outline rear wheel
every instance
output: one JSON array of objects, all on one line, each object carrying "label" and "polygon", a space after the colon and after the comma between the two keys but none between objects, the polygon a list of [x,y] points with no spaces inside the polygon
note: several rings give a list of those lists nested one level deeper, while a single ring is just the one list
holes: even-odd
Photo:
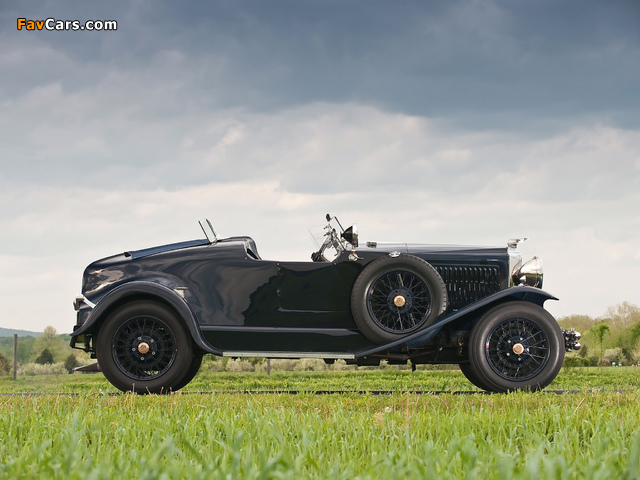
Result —
[{"label": "rear wheel", "polygon": [[199,370],[203,360],[203,355],[195,354],[192,360],[191,364],[187,373],[183,379],[171,389],[175,391],[180,389],[187,385],[197,374]]},{"label": "rear wheel", "polygon": [[485,389],[497,392],[520,390],[538,390],[545,387],[554,380],[563,364],[564,356],[564,341],[561,329],[553,317],[541,307],[527,302],[515,301],[494,308],[486,313],[473,328],[469,342],[469,350],[470,370],[477,378],[481,384],[486,384]]},{"label": "rear wheel", "polygon": [[184,326],[172,311],[155,302],[146,301],[127,304],[113,312],[106,320],[98,333],[96,347],[98,362],[106,378],[117,388],[123,391],[134,391],[138,393],[168,393],[185,385],[195,376],[197,359],[194,355],[191,339]]}]

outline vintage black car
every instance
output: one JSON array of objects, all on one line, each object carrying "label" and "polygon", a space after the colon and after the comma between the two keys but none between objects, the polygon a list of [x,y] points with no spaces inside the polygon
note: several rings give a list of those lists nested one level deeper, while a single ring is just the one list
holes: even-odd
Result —
[{"label": "vintage black car", "polygon": [[578,332],[562,330],[542,305],[553,296],[541,290],[543,274],[541,261],[535,257],[524,264],[517,249],[518,239],[501,248],[421,245],[368,242],[359,247],[356,225],[343,229],[336,217],[328,216],[318,251],[306,262],[262,260],[251,237],[218,238],[209,220],[199,222],[207,238],[118,254],[89,264],[83,275],[82,294],[73,302],[78,315],[70,346],[92,353],[107,379],[120,390],[147,393],[171,392],[182,388],[197,374],[204,353],[228,357],[320,358],[329,363],[339,359],[358,365],[378,365],[382,359],[392,364],[458,364],[466,377],[481,389],[497,392],[544,388],[555,378],[562,365],[565,351],[580,348]]}]

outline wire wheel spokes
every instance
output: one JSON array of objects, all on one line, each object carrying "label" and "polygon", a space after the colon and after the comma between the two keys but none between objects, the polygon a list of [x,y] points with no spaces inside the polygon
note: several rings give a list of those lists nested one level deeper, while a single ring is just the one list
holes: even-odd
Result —
[{"label": "wire wheel spokes", "polygon": [[172,331],[164,321],[152,316],[136,316],[125,321],[118,329],[113,337],[112,350],[113,358],[118,368],[127,376],[136,380],[151,380],[164,374],[172,365],[176,356],[176,340]]},{"label": "wire wheel spokes", "polygon": [[409,270],[399,269],[383,273],[372,281],[367,292],[367,305],[370,316],[378,326],[386,331],[396,333],[408,333],[421,327],[427,321],[432,309],[432,292],[427,282],[419,275]]},{"label": "wire wheel spokes", "polygon": [[485,347],[485,354],[489,364],[493,371],[503,378],[512,381],[523,381],[533,378],[545,368],[550,356],[550,342],[546,332],[538,323],[524,317],[509,317],[495,326],[487,337]]}]

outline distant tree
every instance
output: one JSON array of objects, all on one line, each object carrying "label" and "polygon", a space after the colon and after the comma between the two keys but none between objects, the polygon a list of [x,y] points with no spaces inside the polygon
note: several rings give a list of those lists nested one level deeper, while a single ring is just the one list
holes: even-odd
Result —
[{"label": "distant tree", "polygon": [[12,365],[6,357],[0,353],[0,376],[10,375],[12,369]]},{"label": "distant tree", "polygon": [[53,356],[51,352],[48,348],[45,348],[35,360],[35,363],[42,364],[53,364],[54,360]]},{"label": "distant tree", "polygon": [[64,365],[65,368],[70,374],[73,373],[73,369],[80,365],[79,364],[77,358],[74,354],[70,354],[65,360]]},{"label": "distant tree", "polygon": [[638,322],[630,327],[629,330],[629,337],[630,341],[634,346],[638,341],[639,338],[640,340],[640,322]]},{"label": "distant tree", "polygon": [[570,315],[558,318],[558,322],[560,326],[566,329],[573,328],[582,333],[586,332],[592,327],[600,321],[587,315]]},{"label": "distant tree", "polygon": [[608,324],[604,322],[602,322],[590,328],[589,332],[593,334],[596,343],[598,347],[598,357],[600,362],[602,362],[603,356],[603,343],[605,334],[609,332],[610,328]]},{"label": "distant tree", "polygon": [[626,327],[636,323],[640,322],[640,307],[625,301],[617,305],[608,307],[606,314],[610,321],[609,320],[610,325],[614,327],[620,325]]},{"label": "distant tree", "polygon": [[603,356],[603,361],[605,365],[610,365],[614,362],[618,365],[623,359],[621,348],[617,347],[618,348],[605,349]]},{"label": "distant tree", "polygon": [[17,354],[17,362],[20,364],[28,363],[30,358],[31,358],[33,346],[35,341],[35,337],[30,336],[26,337],[18,337]]},{"label": "distant tree", "polygon": [[622,355],[624,358],[625,363],[632,364],[636,362],[636,353],[638,341],[640,338],[640,322],[631,325],[618,322],[619,327],[612,327],[611,336],[609,339],[609,346],[621,349]]},{"label": "distant tree", "polygon": [[580,349],[577,353],[577,355],[583,358],[588,358],[589,348],[586,344],[582,344]]},{"label": "distant tree", "polygon": [[65,342],[57,333],[56,329],[52,326],[48,326],[44,329],[44,333],[35,339],[32,348],[32,355],[39,356],[45,349],[49,351],[53,358],[51,363],[62,362],[68,354],[69,350]]}]

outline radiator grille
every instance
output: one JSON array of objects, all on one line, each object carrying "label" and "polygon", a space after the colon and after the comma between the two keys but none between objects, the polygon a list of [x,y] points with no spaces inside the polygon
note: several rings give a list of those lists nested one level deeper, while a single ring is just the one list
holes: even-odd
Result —
[{"label": "radiator grille", "polygon": [[501,290],[501,281],[500,268],[496,266],[475,266],[471,267],[465,266],[435,266],[435,267],[446,285],[448,296],[448,310],[461,308],[480,299],[497,292]]}]

